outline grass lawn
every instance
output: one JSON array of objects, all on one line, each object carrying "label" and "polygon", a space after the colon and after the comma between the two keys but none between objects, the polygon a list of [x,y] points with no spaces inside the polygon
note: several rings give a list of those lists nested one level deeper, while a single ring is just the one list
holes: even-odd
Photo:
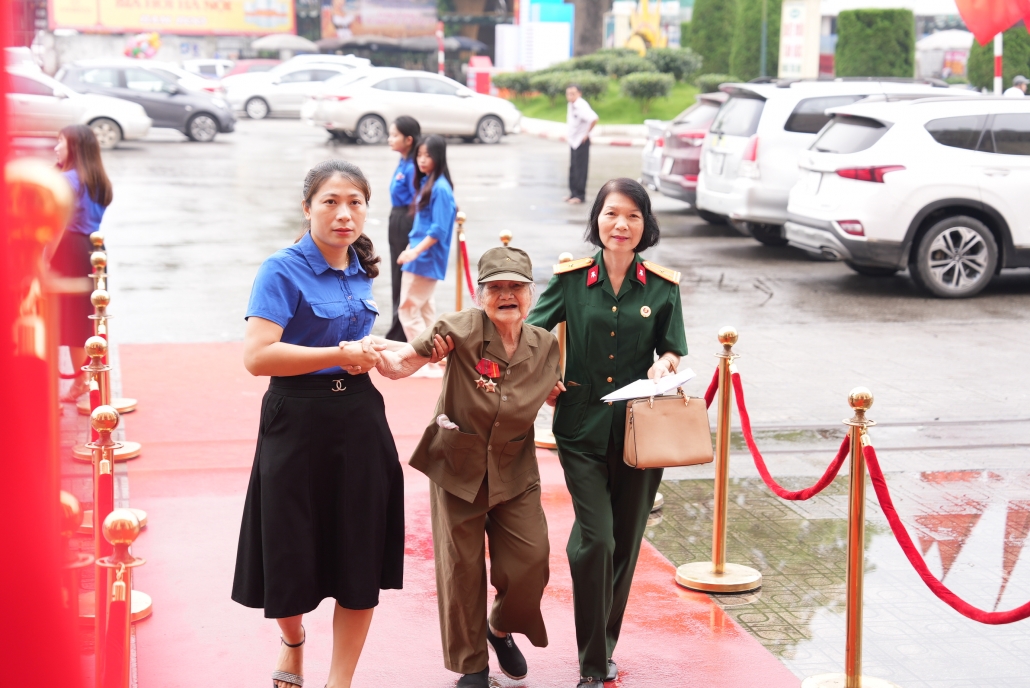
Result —
[{"label": "grass lawn", "polygon": [[[642,113],[640,102],[622,95],[617,81],[612,80],[608,88],[608,92],[601,97],[588,101],[599,117],[599,124],[642,124],[645,119],[670,120],[694,103],[698,88],[692,85],[677,82],[667,97],[653,100],[647,113]],[[526,117],[562,122],[566,120],[567,104],[562,96],[552,107],[547,97],[540,95],[524,99],[515,99],[513,102]]]}]

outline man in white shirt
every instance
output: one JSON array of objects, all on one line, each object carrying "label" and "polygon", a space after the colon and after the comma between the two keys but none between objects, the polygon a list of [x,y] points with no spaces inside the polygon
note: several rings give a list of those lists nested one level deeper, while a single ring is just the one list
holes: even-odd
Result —
[{"label": "man in white shirt", "polygon": [[1012,86],[1008,89],[1004,91],[1003,96],[1012,97],[1025,97],[1028,83],[1030,83],[1030,79],[1022,75],[1018,75],[1013,78]]},{"label": "man in white shirt", "polygon": [[566,89],[567,107],[567,138],[571,151],[569,178],[570,195],[565,199],[567,203],[574,204],[584,203],[589,160],[590,132],[598,121],[598,116],[584,99],[578,86],[572,84]]}]

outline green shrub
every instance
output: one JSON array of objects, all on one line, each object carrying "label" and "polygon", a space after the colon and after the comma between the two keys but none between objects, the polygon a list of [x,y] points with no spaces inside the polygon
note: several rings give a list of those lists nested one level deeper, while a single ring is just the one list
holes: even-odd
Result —
[{"label": "green shrub", "polygon": [[619,57],[610,60],[608,65],[609,75],[620,78],[630,74],[644,72],[658,72],[656,66],[650,61],[635,55],[631,57]]},{"label": "green shrub", "polygon": [[[1030,36],[1022,26],[1016,26],[1004,32],[1003,37],[1003,89],[1011,86],[1013,77],[1018,74],[1030,76]],[[993,49],[993,41],[989,41],[985,46],[981,46],[974,40],[967,64],[967,74],[969,82],[978,88],[993,89],[994,60]]]},{"label": "green shrub", "polygon": [[633,57],[640,57],[636,50],[629,48],[601,48],[592,54],[608,58]]},{"label": "green shrub", "polygon": [[[730,50],[729,71],[745,80],[749,80],[761,76],[761,54],[762,0],[737,0],[737,17]],[[779,43],[781,20],[781,0],[767,0],[767,28],[766,75],[776,76],[778,72]]]},{"label": "green shrub", "polygon": [[621,90],[627,96],[640,101],[641,105],[641,111],[645,113],[649,110],[650,103],[653,99],[667,96],[675,83],[674,77],[668,74],[641,72],[636,72],[623,77],[620,81]]},{"label": "green shrub", "polygon": [[594,53],[577,57],[569,61],[572,70],[583,70],[590,71],[601,76],[607,76],[609,72],[608,67],[611,57],[606,55]]},{"label": "green shrub", "polygon": [[835,69],[837,77],[912,77],[914,73],[915,47],[915,23],[912,11],[901,9],[868,9],[841,11],[838,16],[838,40],[835,59]]},{"label": "green shrub", "polygon": [[500,89],[506,89],[510,91],[518,98],[522,98],[532,90],[530,83],[533,72],[507,72],[493,75],[492,79],[493,85]]},{"label": "green shrub", "polygon": [[589,99],[598,97],[607,90],[608,79],[587,71],[542,71],[531,73],[530,84],[531,90],[537,91],[548,98],[552,106],[556,103],[558,98],[564,95],[569,85],[577,84],[585,98]]},{"label": "green shrub", "polygon": [[672,48],[652,48],[647,51],[646,58],[662,73],[672,74],[677,81],[683,81],[689,78],[699,71],[702,65],[701,57],[689,48],[676,49]]},{"label": "green shrub", "polygon": [[733,25],[736,19],[736,0],[695,0],[691,24],[690,47],[702,57],[705,70],[711,73],[727,73],[729,69],[730,46],[732,41]]},{"label": "green shrub", "polygon": [[724,74],[704,74],[696,78],[696,83],[701,93],[708,93],[717,92],[721,83],[734,82],[738,82],[742,81],[738,77]]},{"label": "green shrub", "polygon": [[691,47],[691,22],[681,22],[680,27],[681,34],[680,41],[681,47],[686,48]]}]

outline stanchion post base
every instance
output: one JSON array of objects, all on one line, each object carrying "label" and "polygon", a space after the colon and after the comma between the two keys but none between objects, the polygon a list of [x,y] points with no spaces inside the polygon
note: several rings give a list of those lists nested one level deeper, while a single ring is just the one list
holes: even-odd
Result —
[{"label": "stanchion post base", "polygon": [[[120,414],[125,414],[137,410],[138,400],[134,398],[115,398],[110,405],[114,407]],[[84,415],[91,415],[91,410],[88,395],[77,403],[77,409],[79,414]]]},{"label": "stanchion post base", "polygon": [[724,567],[724,572],[720,574],[714,573],[712,563],[707,561],[682,565],[676,569],[676,582],[683,587],[694,590],[713,593],[730,593],[745,592],[757,589],[762,586],[762,574],[755,569],[741,565],[726,563]]},{"label": "stanchion post base", "polygon": [[[131,622],[135,623],[149,617],[152,613],[153,607],[152,598],[146,593],[134,589],[131,596],[132,600]],[[95,611],[95,595],[93,591],[81,593],[79,597],[79,620],[83,623],[93,623]]]},{"label": "stanchion post base", "polygon": [[[121,443],[122,446],[114,450],[114,458],[116,462],[128,461],[139,457],[141,453],[141,444],[137,442],[126,441]],[[84,445],[78,445],[73,448],[73,459],[84,462],[92,463],[92,451]]]},{"label": "stanchion post base", "polygon": [[539,448],[554,449],[558,448],[552,432],[537,429],[535,435],[535,446]]},{"label": "stanchion post base", "polygon": [[[846,688],[847,684],[847,678],[845,674],[823,674],[810,677],[805,679],[801,684],[801,688]],[[862,675],[860,678],[860,684],[861,688],[899,688],[896,684],[882,679]]]},{"label": "stanchion post base", "polygon": [[[83,511],[83,519],[77,531],[78,533],[91,536],[93,532],[93,509],[88,509]],[[128,509],[133,512],[139,521],[141,530],[147,526],[147,511],[135,508]]]}]

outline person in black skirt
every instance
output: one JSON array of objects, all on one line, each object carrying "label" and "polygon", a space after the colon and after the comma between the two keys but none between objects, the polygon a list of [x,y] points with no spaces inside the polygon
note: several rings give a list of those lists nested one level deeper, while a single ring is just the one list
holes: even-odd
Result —
[{"label": "person in black skirt", "polygon": [[364,230],[371,187],[358,167],[336,159],[318,164],[306,174],[303,190],[303,210],[308,230],[297,243],[270,256],[258,270],[247,311],[244,362],[250,374],[272,376],[262,403],[257,447],[242,519],[232,599],[245,606],[264,609],[265,617],[277,619],[283,640],[272,683],[277,688],[302,686],[303,615],[315,609],[325,597],[336,599],[329,688],[349,688],[381,589],[401,589],[404,541],[403,476],[381,396],[367,375],[386,346],[368,336],[379,311],[372,294],[372,279],[378,275],[380,260]]},{"label": "person in black skirt", "polygon": [[414,209],[412,205],[415,193],[414,181],[416,174],[415,160],[421,133],[419,121],[409,116],[400,116],[390,125],[388,143],[391,149],[400,154],[401,158],[391,180],[390,191],[392,208],[389,220],[388,233],[391,258],[392,298],[392,324],[385,338],[403,343],[407,341],[403,328],[398,317],[402,274],[401,265],[396,261],[401,253],[408,248],[409,234],[412,228],[414,219]]}]

